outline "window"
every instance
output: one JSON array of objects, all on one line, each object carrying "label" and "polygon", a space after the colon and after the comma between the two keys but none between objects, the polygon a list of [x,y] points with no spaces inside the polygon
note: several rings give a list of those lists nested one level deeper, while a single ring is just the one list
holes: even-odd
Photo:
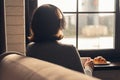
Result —
[{"label": "window", "polygon": [[[61,40],[62,43],[71,44],[72,44],[77,47],[81,55],[82,56],[89,56],[94,57],[99,55],[103,56],[108,59],[111,60],[115,59],[119,59],[120,55],[119,53],[120,51],[120,29],[120,21],[119,23],[120,15],[119,0],[25,0],[26,2],[26,23],[27,21],[26,28],[26,34],[29,32],[28,27],[29,27],[29,23],[31,16],[32,12],[34,11],[33,8],[36,9],[34,8],[38,7],[43,4],[50,4],[48,3],[55,5],[60,8],[63,12],[65,16],[67,25],[66,24],[66,29],[64,32],[65,36],[63,40]],[[27,35],[25,36],[27,37],[29,35]],[[27,20],[28,18],[29,20]],[[33,6],[34,5],[36,6]]]},{"label": "window", "polygon": [[116,15],[115,6],[115,0],[69,0],[71,1],[67,0],[38,0],[38,7],[43,4],[51,4],[55,5],[60,8],[63,12],[65,16],[67,25],[66,26],[66,30],[64,32],[65,38],[60,41],[60,42],[68,44],[72,44],[78,48],[80,50],[85,50],[102,49],[113,49],[115,48],[114,44],[115,32],[115,13]]}]

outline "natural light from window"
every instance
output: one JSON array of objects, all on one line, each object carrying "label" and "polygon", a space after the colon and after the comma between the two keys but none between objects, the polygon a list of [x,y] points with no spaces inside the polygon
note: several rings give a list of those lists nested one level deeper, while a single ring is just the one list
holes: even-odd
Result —
[{"label": "natural light from window", "polygon": [[[78,0],[78,10],[79,10],[78,17],[78,44],[77,48],[81,50],[101,49],[113,49],[114,47],[114,39],[115,31],[114,33],[115,27],[115,0]],[[76,20],[76,13],[77,15],[76,8],[76,2],[77,0],[38,0],[38,7],[43,4],[52,4],[58,7],[63,11],[66,21],[66,30],[64,30],[64,33],[65,37],[60,42],[67,44],[74,44],[72,45],[76,46],[76,25],[77,27]],[[75,13],[72,13],[73,12]],[[83,12],[85,13],[82,13]]]}]

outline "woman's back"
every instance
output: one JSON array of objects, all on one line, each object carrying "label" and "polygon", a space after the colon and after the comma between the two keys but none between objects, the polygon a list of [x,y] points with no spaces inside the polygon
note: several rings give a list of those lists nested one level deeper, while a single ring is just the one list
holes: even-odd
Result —
[{"label": "woman's back", "polygon": [[67,45],[61,44],[56,41],[54,42],[48,42],[38,43],[32,42],[28,45],[27,50],[27,56],[33,57],[36,58],[50,62],[60,65],[61,65],[68,68],[81,72],[83,72],[84,74],[83,68],[81,64],[80,57],[76,49],[76,48],[71,45]]},{"label": "woman's back", "polygon": [[71,45],[64,45],[57,42],[57,41],[62,39],[64,37],[63,32],[63,31],[65,28],[65,18],[61,10],[55,6],[50,4],[46,4],[42,5],[38,8],[37,8],[32,17],[30,30],[30,34],[29,39],[32,43],[29,44],[27,50],[27,56],[33,57],[36,58],[47,61],[63,66],[77,71],[84,72],[80,61],[80,57],[77,51],[76,52],[76,48]]}]

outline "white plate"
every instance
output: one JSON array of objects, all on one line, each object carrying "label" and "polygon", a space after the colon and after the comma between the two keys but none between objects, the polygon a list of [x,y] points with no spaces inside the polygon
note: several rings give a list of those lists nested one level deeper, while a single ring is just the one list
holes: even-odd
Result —
[{"label": "white plate", "polygon": [[93,64],[96,65],[108,65],[112,62],[108,61],[106,62],[108,63],[102,64]]}]

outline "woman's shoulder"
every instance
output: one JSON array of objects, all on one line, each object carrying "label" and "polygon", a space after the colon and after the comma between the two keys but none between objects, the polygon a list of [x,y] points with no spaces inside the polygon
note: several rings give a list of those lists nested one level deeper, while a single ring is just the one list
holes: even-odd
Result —
[{"label": "woman's shoulder", "polygon": [[36,44],[35,42],[31,42],[26,45],[28,46],[32,46]]},{"label": "woman's shoulder", "polygon": [[33,48],[37,46],[38,44],[34,42],[31,42],[27,44],[27,48]]},{"label": "woman's shoulder", "polygon": [[27,46],[27,48],[30,48],[39,46],[40,48],[40,46],[43,47],[47,46],[48,47],[60,47],[58,48],[62,47],[60,48],[71,49],[76,49],[74,45],[70,44],[66,44],[59,42],[50,42],[42,43],[30,42]]},{"label": "woman's shoulder", "polygon": [[58,44],[62,47],[71,48],[75,48],[75,46],[71,44],[66,44],[58,42]]}]

